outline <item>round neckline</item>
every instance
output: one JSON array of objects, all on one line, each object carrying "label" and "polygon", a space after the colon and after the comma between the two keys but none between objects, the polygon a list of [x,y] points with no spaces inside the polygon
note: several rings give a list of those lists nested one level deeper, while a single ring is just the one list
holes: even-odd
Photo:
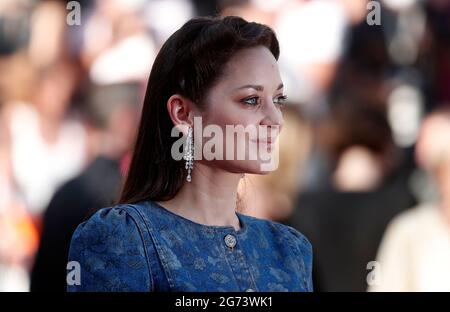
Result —
[{"label": "round neckline", "polygon": [[243,219],[243,215],[237,212],[234,212],[238,218],[240,226],[240,230],[236,230],[233,226],[229,225],[220,226],[218,225],[208,225],[196,222],[192,220],[182,216],[169,210],[165,207],[154,201],[149,200],[148,203],[152,204],[158,208],[165,213],[182,220],[183,221],[192,225],[198,227],[211,230],[231,232],[238,235],[245,233],[247,229],[247,225]]}]

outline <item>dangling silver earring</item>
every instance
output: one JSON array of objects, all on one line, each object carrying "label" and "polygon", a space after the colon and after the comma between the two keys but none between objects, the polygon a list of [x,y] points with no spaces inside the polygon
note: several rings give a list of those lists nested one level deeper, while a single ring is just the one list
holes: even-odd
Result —
[{"label": "dangling silver earring", "polygon": [[191,182],[192,178],[191,177],[191,171],[193,170],[194,154],[194,144],[193,139],[192,128],[193,127],[189,126],[188,131],[185,148],[184,151],[183,159],[186,161],[185,165],[185,169],[187,169],[188,173],[186,180],[187,182]]}]

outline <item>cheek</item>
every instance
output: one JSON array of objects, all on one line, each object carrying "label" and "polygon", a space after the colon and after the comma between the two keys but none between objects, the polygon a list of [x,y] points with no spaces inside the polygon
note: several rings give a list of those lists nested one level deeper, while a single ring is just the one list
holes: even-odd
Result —
[{"label": "cheek", "polygon": [[219,126],[225,128],[226,125],[239,125],[246,126],[250,124],[257,124],[257,117],[255,112],[238,103],[227,101],[229,102],[216,103],[216,105],[212,105],[208,112],[203,119],[204,124],[214,124]]},{"label": "cheek", "polygon": [[212,110],[203,120],[203,125],[216,125],[222,129],[223,147],[224,152],[229,148],[233,147],[234,150],[244,147],[248,144],[248,137],[245,137],[245,139],[239,138],[232,132],[238,130],[233,126],[241,126],[245,128],[249,125],[257,125],[258,123],[255,112],[236,103],[231,102],[224,105],[219,105]]},{"label": "cheek", "polygon": [[[205,154],[212,155],[209,151],[211,145],[216,144],[216,146],[221,145],[220,153],[225,161],[214,162],[207,162],[211,165],[216,165],[224,168],[230,171],[259,173],[261,164],[260,155],[261,151],[258,151],[258,146],[254,145],[250,149],[249,134],[237,135],[232,131],[240,131],[235,128],[231,128],[228,132],[226,126],[235,126],[239,125],[245,128],[250,125],[259,125],[258,112],[251,108],[232,102],[222,102],[211,106],[208,109],[202,117],[202,122],[203,130],[210,125],[216,125],[222,130],[219,135],[222,139],[218,142],[216,134],[214,137],[206,136],[202,139],[201,148],[206,158],[209,159]],[[244,152],[238,156],[238,151]],[[230,160],[228,156],[234,154]],[[254,137],[255,133],[250,136]]]}]

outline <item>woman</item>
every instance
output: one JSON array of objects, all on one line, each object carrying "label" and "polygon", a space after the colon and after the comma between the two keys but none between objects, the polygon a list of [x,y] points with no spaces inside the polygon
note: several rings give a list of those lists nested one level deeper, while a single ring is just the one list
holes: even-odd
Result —
[{"label": "woman", "polygon": [[[154,63],[150,76],[133,156],[119,204],[114,207],[102,209],[78,227],[72,238],[69,260],[79,262],[81,275],[68,286],[69,291],[312,291],[311,271],[312,261],[311,245],[305,237],[294,229],[281,224],[236,213],[238,200],[237,186],[244,173],[268,173],[262,166],[267,158],[260,156],[253,158],[255,151],[245,145],[249,140],[273,154],[277,130],[281,128],[283,121],[281,110],[285,97],[277,64],[279,53],[278,42],[272,30],[266,26],[248,22],[238,17],[202,17],[190,20],[171,36],[162,47]],[[237,125],[270,129],[254,135],[251,131],[235,143],[228,140],[236,135],[229,134],[216,141],[215,148],[205,153],[207,145],[202,134],[209,125],[218,132]],[[174,128],[184,133],[183,160],[176,152],[180,139],[172,134]],[[246,157],[210,157],[221,153],[234,156],[234,148],[244,148]],[[196,126],[201,117],[201,127]]]}]

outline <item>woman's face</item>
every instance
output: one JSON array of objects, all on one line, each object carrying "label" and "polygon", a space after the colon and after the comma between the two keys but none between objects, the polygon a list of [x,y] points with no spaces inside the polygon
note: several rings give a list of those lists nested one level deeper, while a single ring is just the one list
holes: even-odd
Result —
[{"label": "woman's face", "polygon": [[[210,166],[217,166],[230,172],[243,173],[262,173],[275,170],[278,164],[277,136],[283,124],[282,107],[284,98],[283,87],[276,59],[266,47],[259,46],[242,50],[235,54],[225,67],[224,74],[209,91],[205,98],[206,109],[201,113],[203,133],[203,153],[201,161]],[[197,138],[196,148],[198,149],[198,137],[196,123],[194,121],[194,142]]]}]

